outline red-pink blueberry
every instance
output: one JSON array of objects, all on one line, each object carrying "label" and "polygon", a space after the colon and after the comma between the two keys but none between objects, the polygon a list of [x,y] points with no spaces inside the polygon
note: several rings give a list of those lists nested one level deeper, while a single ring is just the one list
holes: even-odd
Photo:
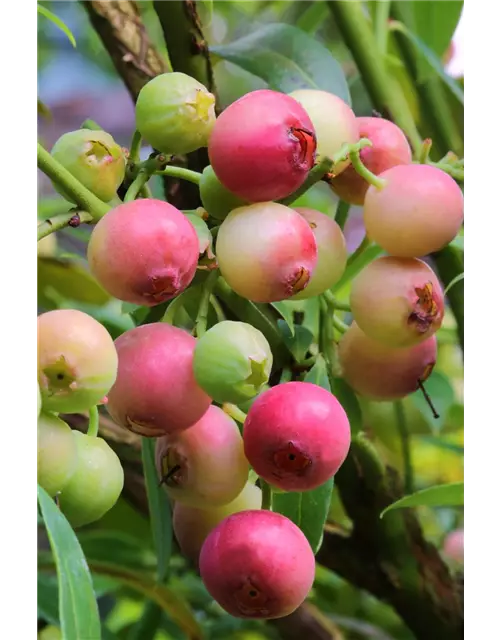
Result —
[{"label": "red-pink blueberry", "polygon": [[169,203],[153,199],[140,199],[119,205],[104,215],[94,228],[88,246],[88,261],[91,272],[104,289],[119,300],[150,307],[175,297],[190,284],[195,274],[199,255],[199,241],[194,227],[185,215]]},{"label": "red-pink blueberry", "polygon": [[314,163],[316,148],[316,139],[312,122],[304,108],[293,98],[275,91],[264,89],[248,93],[227,107],[217,118],[209,140],[208,151],[211,165],[218,179],[230,191],[244,200],[251,202],[261,202],[281,199],[289,195],[303,183]]},{"label": "red-pink blueberry", "polygon": [[113,419],[122,426],[143,436],[154,437],[188,428],[200,419],[210,406],[211,398],[200,388],[195,379],[193,371],[193,355],[197,340],[185,331],[165,323],[152,323],[135,328],[124,333],[115,342],[118,355],[118,372],[116,381],[108,395],[107,409]]},{"label": "red-pink blueberry", "polygon": [[288,382],[273,387],[261,394],[251,406],[244,424],[243,435],[246,456],[256,473],[270,484],[286,491],[308,491],[321,485],[336,473],[346,458],[350,445],[351,437],[349,421],[343,408],[333,394],[317,385],[306,382]]},{"label": "red-pink blueberry", "polygon": [[292,522],[280,514],[265,510],[251,511],[235,513],[222,521],[207,537],[201,551],[199,564],[201,577],[209,593],[231,615],[241,618],[275,619],[288,615],[297,609],[307,596],[313,584],[315,572],[315,559],[309,543],[300,529]]}]

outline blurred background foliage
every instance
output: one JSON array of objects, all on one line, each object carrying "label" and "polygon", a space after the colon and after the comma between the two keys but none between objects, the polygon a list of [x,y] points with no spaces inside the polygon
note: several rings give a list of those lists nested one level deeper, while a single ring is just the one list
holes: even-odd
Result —
[{"label": "blurred background foliage", "polygon": [[[201,637],[211,640],[255,640],[298,637],[290,626],[234,619],[223,611],[208,595],[197,574],[179,554],[174,542],[162,609],[152,608],[150,599],[156,559],[145,503],[139,440],[132,434],[125,434],[102,414],[100,431],[121,456],[127,476],[123,497],[101,521],[78,531],[78,538],[89,561],[103,624],[103,638],[173,640]],[[94,119],[121,144],[128,147],[134,128],[134,104],[80,1],[40,2],[63,20],[75,37],[77,47],[73,47],[64,33],[42,15],[38,21],[39,140],[49,149],[62,133],[79,128],[86,118]],[[408,449],[412,489],[463,480],[463,356],[456,338],[456,323],[450,312],[438,335],[439,351],[437,367],[426,385],[441,417],[435,421],[419,393],[404,399],[405,433],[392,403],[361,402],[363,428],[384,461],[408,476]],[[197,3],[205,37],[210,47],[224,46],[275,22],[293,25],[326,48],[340,64],[347,79],[354,111],[359,116],[373,114],[372,102],[327,2],[237,1],[201,2]],[[57,308],[79,308],[103,323],[114,337],[136,325],[130,310],[104,292],[87,271],[84,253],[90,229],[84,226],[51,235],[38,244],[38,307],[40,312]],[[318,565],[315,585],[307,604],[309,614],[323,629],[311,638],[403,640],[415,637],[390,606],[349,584],[327,568]],[[463,153],[463,108],[447,85],[429,70],[429,63],[421,59],[415,76],[405,61],[394,37],[388,36],[385,59],[390,75],[407,102],[423,137],[435,130],[428,118],[428,105],[422,98],[421,87],[434,82],[453,135],[459,135],[455,153]],[[450,43],[462,11],[462,2],[393,2],[403,13],[413,5],[429,5],[414,14],[413,31],[444,64],[455,54]],[[268,86],[264,80],[215,54],[211,57],[219,103],[222,108],[251,90]],[[57,582],[52,572],[40,571],[38,579],[39,636],[48,639],[58,637]],[[440,548],[447,533],[463,525],[461,510],[418,508],[418,513],[426,538]],[[38,220],[69,210],[71,206],[56,194],[49,180],[40,173]],[[169,55],[152,1],[137,3],[150,39],[166,61]],[[323,183],[307,195],[309,205],[334,216],[338,200]],[[352,206],[345,231],[350,252],[355,250],[364,235],[360,208]],[[349,528],[350,524],[335,489],[329,516],[329,526]],[[390,15],[386,2],[365,2],[365,10],[375,24]],[[48,546],[43,525],[38,526],[41,563],[48,562]],[[85,416],[70,416],[73,428],[86,428]],[[436,142],[443,154],[450,149],[446,132]],[[152,184],[155,195],[164,197],[160,179]],[[178,323],[190,326],[189,310],[184,310]],[[144,146],[140,154],[145,158],[151,150]],[[339,291],[339,298],[347,299],[347,291]],[[155,624],[143,625],[157,615]]]}]

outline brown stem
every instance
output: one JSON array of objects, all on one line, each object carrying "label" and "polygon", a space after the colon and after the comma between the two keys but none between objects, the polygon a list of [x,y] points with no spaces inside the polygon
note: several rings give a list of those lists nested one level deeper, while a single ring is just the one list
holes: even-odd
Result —
[{"label": "brown stem", "polygon": [[117,70],[127,87],[134,102],[144,84],[157,75],[166,72],[171,71],[166,60],[160,55],[152,43],[141,18],[137,2],[126,0],[86,0],[81,2],[88,12],[91,23],[99,35]]},{"label": "brown stem", "polygon": [[344,507],[353,524],[353,533],[348,537],[325,531],[323,544],[317,556],[319,562],[361,589],[365,589],[394,608],[419,640],[454,640],[463,636],[464,628],[462,596],[460,586],[454,579],[434,546],[426,541],[414,511],[408,509],[390,512],[383,520],[379,517],[382,510],[401,496],[402,492],[398,475],[390,468],[385,469],[378,459],[375,449],[367,440],[359,436],[353,439],[348,457],[336,476],[336,481]]}]

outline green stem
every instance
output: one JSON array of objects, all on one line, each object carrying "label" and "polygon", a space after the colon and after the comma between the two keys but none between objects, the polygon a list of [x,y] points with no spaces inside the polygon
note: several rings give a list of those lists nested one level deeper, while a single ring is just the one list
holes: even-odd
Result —
[{"label": "green stem", "polygon": [[353,255],[353,260],[347,264],[346,269],[340,280],[330,289],[334,294],[342,289],[347,284],[369,263],[380,255],[383,251],[377,244],[370,245],[363,251],[356,256]]},{"label": "green stem", "polygon": [[400,437],[404,472],[404,486],[406,495],[414,492],[413,469],[411,458],[410,435],[403,405],[401,401],[397,401],[393,403],[396,416],[396,422]]},{"label": "green stem", "polygon": [[260,478],[260,484],[262,492],[262,510],[272,510],[272,490],[270,485],[266,482]]},{"label": "green stem", "polygon": [[95,131],[102,131],[102,127],[95,122],[94,120],[90,119],[86,119],[82,124],[79,129],[87,129]]},{"label": "green stem", "polygon": [[371,244],[371,243],[367,235],[365,235],[362,241],[355,251],[350,255],[347,261],[348,266],[355,262]]},{"label": "green stem", "polygon": [[388,32],[389,32],[388,24],[391,1],[389,0],[375,2],[375,36],[378,50],[378,54],[382,57],[386,55],[387,51]]},{"label": "green stem", "polygon": [[162,170],[155,172],[159,175],[162,175],[186,180],[190,182],[199,185],[202,175],[202,174],[196,171],[172,165],[169,165]]},{"label": "green stem", "polygon": [[128,165],[137,164],[140,160],[140,151],[142,139],[140,132],[136,130],[133,135],[131,143],[128,161]]},{"label": "green stem", "polygon": [[212,306],[216,315],[218,323],[223,321],[227,319],[226,318],[223,310],[216,296],[211,294],[210,299],[210,303]]},{"label": "green stem", "polygon": [[306,192],[315,184],[321,180],[330,169],[332,165],[332,160],[326,157],[321,159],[319,163],[314,166],[309,173],[305,181],[297,190],[287,197],[279,201],[282,205],[288,206],[290,205]]},{"label": "green stem", "polygon": [[133,181],[126,193],[124,198],[124,202],[129,202],[135,200],[150,178],[151,177],[149,173],[145,171],[141,171]]},{"label": "green stem", "polygon": [[218,269],[214,269],[209,275],[203,286],[201,299],[195,323],[195,333],[198,338],[202,336],[206,331],[210,299],[219,276]]},{"label": "green stem", "polygon": [[374,186],[380,190],[387,184],[387,180],[380,178],[371,172],[362,162],[360,158],[359,151],[355,150],[350,152],[349,156],[352,165],[356,172],[365,180],[370,184]]},{"label": "green stem", "polygon": [[360,1],[350,0],[329,0],[328,5],[345,42],[349,48],[373,103],[374,107],[384,115],[394,121],[406,134],[414,150],[419,150],[421,139],[413,118],[409,105],[386,69],[383,56],[376,54],[377,46],[374,35],[363,11],[363,5]]},{"label": "green stem", "polygon": [[432,141],[430,138],[426,138],[422,143],[420,150],[418,161],[421,164],[426,164],[429,160],[429,156],[432,146]]},{"label": "green stem", "polygon": [[[47,219],[40,223],[37,228],[38,241],[47,236],[59,230],[68,226],[69,222],[73,220],[76,222],[76,218],[78,218],[79,222],[78,224],[86,222],[91,222],[93,218],[87,211],[77,212],[72,212],[60,214]],[[77,224],[71,226],[78,226]]]},{"label": "green stem", "polygon": [[80,208],[90,213],[95,220],[99,219],[107,213],[111,207],[99,199],[89,190],[85,187],[64,167],[56,160],[38,143],[37,152],[37,163],[40,170],[59,186],[63,188],[74,200]]},{"label": "green stem", "polygon": [[247,414],[240,409],[237,405],[229,403],[224,403],[222,406],[223,411],[232,418],[239,423],[244,424],[245,420],[246,420]]},{"label": "green stem", "polygon": [[91,437],[97,437],[98,433],[99,425],[99,414],[97,406],[94,406],[89,409],[89,426],[87,431],[87,435]]},{"label": "green stem", "polygon": [[341,311],[350,312],[351,308],[349,304],[338,301],[330,290],[326,290],[322,295],[323,295],[328,305],[333,309],[339,310]]},{"label": "green stem", "polygon": [[320,351],[324,358],[327,365],[329,380],[336,376],[338,371],[338,360],[337,347],[334,339],[333,311],[323,293],[319,298],[320,306],[319,346]]},{"label": "green stem", "polygon": [[343,230],[348,217],[349,212],[351,205],[341,199],[338,204],[335,216],[335,220],[339,226],[341,230]]},{"label": "green stem", "polygon": [[333,326],[342,334],[346,333],[349,328],[349,326],[342,321],[333,314],[332,319]]}]

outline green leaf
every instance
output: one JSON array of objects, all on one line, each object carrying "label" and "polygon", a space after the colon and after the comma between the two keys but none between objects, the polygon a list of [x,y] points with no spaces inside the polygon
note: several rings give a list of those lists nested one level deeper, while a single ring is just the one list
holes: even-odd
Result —
[{"label": "green leaf", "polygon": [[398,31],[404,34],[414,45],[427,62],[448,87],[453,94],[463,106],[464,102],[464,94],[463,90],[457,82],[452,77],[447,74],[441,61],[427,45],[419,38],[409,30],[406,26],[399,22],[392,22],[389,28],[393,31]]},{"label": "green leaf", "polygon": [[362,430],[362,413],[360,404],[356,395],[347,382],[341,378],[334,378],[332,392],[339,401],[344,409],[348,417],[351,431],[353,435]]},{"label": "green leaf", "polygon": [[434,507],[455,506],[460,506],[464,504],[464,482],[457,482],[430,487],[407,496],[393,503],[380,514],[381,519],[388,511],[395,509],[424,506]]},{"label": "green leaf", "polygon": [[295,26],[277,23],[266,25],[257,31],[230,44],[210,47],[212,53],[238,66],[266,81],[271,89],[287,93],[300,89],[320,89],[337,95],[350,105],[351,101],[347,82],[341,66],[326,48],[316,39],[308,35]]},{"label": "green leaf", "polygon": [[98,609],[91,577],[87,563],[79,542],[69,523],[54,502],[42,487],[38,486],[38,500],[55,562],[58,576],[59,596],[59,613],[61,626],[64,638],[92,638],[96,640],[101,640],[101,629]]},{"label": "green leaf", "polygon": [[451,281],[446,287],[444,291],[444,295],[457,283],[464,279],[464,273],[461,273],[452,279]]},{"label": "green leaf", "polygon": [[419,390],[409,396],[414,404],[428,423],[430,428],[434,433],[438,433],[442,428],[446,421],[447,415],[455,400],[455,392],[448,378],[439,372],[433,372],[429,378],[425,381],[424,386],[426,391],[433,403],[439,416],[438,418],[434,418],[431,409],[427,403],[421,390]]},{"label": "green leaf", "polygon": [[277,302],[272,302],[271,305],[281,316],[285,321],[289,328],[292,335],[293,336],[295,332],[294,318],[293,309],[284,301]]},{"label": "green leaf", "polygon": [[158,579],[160,583],[165,580],[167,575],[172,546],[172,523],[170,506],[165,492],[159,485],[155,462],[155,441],[148,438],[142,438],[142,457],[144,473],[153,537],[155,544],[158,560]]},{"label": "green leaf", "polygon": [[60,299],[71,299],[79,302],[97,305],[104,305],[110,300],[110,296],[84,268],[75,262],[46,257],[38,257],[37,281],[38,303],[40,307],[48,309],[58,308],[56,303]]},{"label": "green leaf", "polygon": [[80,531],[78,537],[83,551],[88,561],[107,561],[124,566],[133,570],[155,570],[157,563],[156,555],[147,540],[140,541],[135,537],[125,532],[111,529],[93,529]]},{"label": "green leaf", "polygon": [[37,577],[37,601],[38,617],[53,625],[59,626],[58,601],[58,596],[57,577],[38,572]]},{"label": "green leaf", "polygon": [[278,319],[277,323],[283,335],[283,339],[290,352],[294,357],[297,362],[299,362],[304,359],[309,348],[313,341],[314,337],[310,330],[301,325],[294,325],[294,334],[292,335],[289,327],[285,321],[281,319]]},{"label": "green leaf", "polygon": [[334,482],[333,477],[319,487],[311,491],[303,492],[274,493],[273,498],[273,511],[280,513],[291,520],[301,529],[308,540],[314,553],[317,553],[321,545],[323,534],[323,528],[327,518],[329,511]]},{"label": "green leaf", "polygon": [[76,41],[71,31],[64,22],[50,11],[50,10],[43,6],[38,4],[37,7],[38,12],[54,24],[62,31],[63,31],[74,48],[76,48]]},{"label": "green leaf", "polygon": [[321,355],[317,355],[316,361],[314,365],[308,372],[304,378],[303,382],[309,382],[317,385],[331,392],[331,388],[330,386],[327,367],[326,363],[324,359]]},{"label": "green leaf", "polygon": [[[418,0],[412,2],[413,14],[413,31],[430,49],[437,57],[441,60],[450,45],[461,15],[463,7],[463,1],[448,0],[445,2],[429,1],[425,2]],[[423,65],[419,73],[419,79],[424,79],[426,73],[429,69],[427,65]]]}]

